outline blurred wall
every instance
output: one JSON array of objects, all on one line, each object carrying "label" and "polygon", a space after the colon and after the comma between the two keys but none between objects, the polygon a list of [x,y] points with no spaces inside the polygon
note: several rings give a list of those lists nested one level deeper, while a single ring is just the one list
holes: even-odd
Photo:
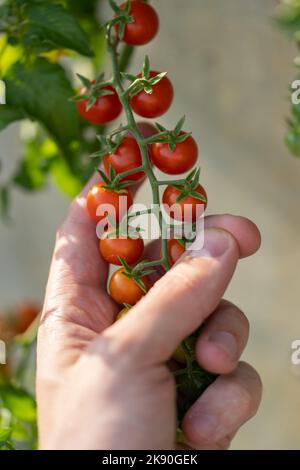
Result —
[{"label": "blurred wall", "polygon": [[[147,48],[139,49],[133,69],[138,70],[146,50],[155,69],[168,71],[176,90],[176,99],[171,111],[161,122],[171,126],[184,112],[187,116],[187,128],[192,130],[200,145],[203,181],[209,193],[209,213],[225,213],[242,214],[253,219],[262,230],[263,244],[260,253],[252,259],[241,262],[226,297],[240,305],[249,318],[253,330],[244,359],[255,365],[261,374],[264,384],[264,395],[260,413],[237,435],[232,448],[263,449],[300,448],[300,383],[297,370],[290,367],[291,341],[300,337],[299,304],[300,228],[299,206],[300,186],[300,162],[289,155],[283,143],[284,119],[288,112],[288,85],[294,74],[292,63],[294,50],[272,24],[271,16],[277,2],[273,0],[163,0],[152,0],[161,17],[161,35]],[[14,191],[12,221],[8,226],[0,225],[0,305],[4,306],[24,297],[42,298],[56,229],[66,210],[68,202],[51,187],[37,196]],[[0,152],[6,174],[13,168],[18,151],[15,126],[0,135]],[[141,198],[148,199],[145,189]]]}]

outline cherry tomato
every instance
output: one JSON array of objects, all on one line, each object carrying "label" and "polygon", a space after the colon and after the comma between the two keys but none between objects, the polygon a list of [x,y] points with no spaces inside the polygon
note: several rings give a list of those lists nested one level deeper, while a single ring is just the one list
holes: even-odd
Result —
[{"label": "cherry tomato", "polygon": [[[184,173],[191,169],[196,163],[198,156],[198,147],[196,142],[192,136],[188,136],[183,142],[177,143],[175,149],[171,151],[168,143],[155,143],[151,145],[151,158],[153,163],[163,172],[167,174],[174,175]],[[181,132],[182,136],[185,133]]]},{"label": "cherry tomato", "polygon": [[174,354],[173,355],[173,359],[175,359],[178,363],[183,364],[187,364],[185,351],[182,345],[179,345]]},{"label": "cherry tomato", "polygon": [[[174,94],[173,88],[172,84],[166,75],[162,80],[160,80],[157,84],[153,86],[153,91],[150,95],[143,90],[134,96],[131,101],[131,106],[134,112],[139,115],[146,118],[156,118],[164,114],[168,110],[172,103]],[[152,70],[150,73],[150,77],[154,77],[160,73]]]},{"label": "cherry tomato", "polygon": [[121,319],[123,317],[129,312],[130,308],[128,307],[124,307],[118,314],[116,317],[115,321],[117,321]]},{"label": "cherry tomato", "polygon": [[179,240],[175,239],[170,239],[167,244],[168,256],[169,261],[172,267],[175,264],[178,259],[182,256],[185,251],[185,247],[183,245]]},{"label": "cherry tomato", "polygon": [[163,194],[163,202],[166,208],[174,206],[174,210],[167,211],[172,219],[183,221],[192,222],[196,221],[199,216],[203,214],[207,206],[207,197],[206,192],[203,187],[199,184],[197,188],[196,187],[196,192],[200,194],[206,198],[206,203],[199,200],[190,195],[178,203],[176,201],[177,198],[181,193],[180,189],[178,189],[172,186],[168,186],[165,190]]},{"label": "cherry tomato", "polygon": [[[97,125],[101,125],[112,121],[118,117],[122,111],[122,106],[120,101],[116,92],[112,86],[106,86],[102,88],[114,92],[111,94],[98,97],[96,102],[91,109],[87,110],[88,99],[84,99],[80,101],[77,101],[77,107],[78,111],[83,118],[93,124]],[[86,88],[82,88],[80,92],[82,94],[86,94]]]},{"label": "cherry tomato", "polygon": [[[142,1],[136,0],[131,2],[130,15],[133,19],[133,23],[128,24],[126,25],[123,40],[127,44],[135,46],[144,45],[150,42],[156,35],[158,31],[159,27],[159,20],[158,16],[156,12],[151,5],[145,3]],[[126,3],[123,3],[120,8],[125,9]],[[117,32],[119,32],[119,24],[116,27]]]},{"label": "cherry tomato", "polygon": [[108,238],[105,234],[101,240],[100,239],[99,246],[100,252],[105,261],[108,263],[116,265],[122,265],[118,257],[122,258],[130,265],[137,263],[141,257],[143,253],[144,247],[144,243],[142,238],[127,238],[123,236],[119,235],[114,235],[114,238]]},{"label": "cherry tomato", "polygon": [[[111,278],[109,284],[109,291],[111,296],[116,302],[120,304],[124,304],[135,305],[145,294],[143,291],[133,279],[129,278],[124,274],[125,272],[124,268],[121,268],[114,273]],[[141,278],[145,285],[147,291],[150,289],[151,285],[149,278],[145,276],[146,277]]]},{"label": "cherry tomato", "polygon": [[[133,203],[132,193],[128,190],[124,193],[119,193],[109,190],[105,188],[105,184],[102,182],[92,187],[87,196],[87,209],[89,214],[91,218],[97,222],[103,220],[108,213],[112,217],[116,216],[116,222],[119,222],[126,213],[130,207]],[[107,214],[97,215],[97,209],[102,205],[107,205]]]},{"label": "cherry tomato", "polygon": [[[156,127],[152,124],[146,121],[141,121],[136,123],[140,131],[145,138],[147,138],[151,137],[156,134],[158,132]],[[128,135],[131,136],[132,136],[129,130]]]},{"label": "cherry tomato", "polygon": [[35,303],[27,301],[28,302],[23,302],[17,305],[15,315],[16,313],[15,320],[15,329],[18,334],[24,333],[29,327],[35,319],[41,310],[39,306]]},{"label": "cherry tomato", "polygon": [[[113,152],[115,153],[105,155],[103,159],[104,166],[107,174],[109,174],[109,169],[111,165],[113,167],[117,174],[119,174],[138,167],[142,166],[142,159],[139,147],[135,139],[130,136],[125,136],[118,148]],[[127,180],[134,181],[138,181],[142,180],[145,176],[145,172],[138,172],[125,178]]]}]

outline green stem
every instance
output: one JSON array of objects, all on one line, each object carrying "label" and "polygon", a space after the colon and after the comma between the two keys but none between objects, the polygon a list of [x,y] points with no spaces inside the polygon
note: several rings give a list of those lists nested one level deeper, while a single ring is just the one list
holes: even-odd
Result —
[{"label": "green stem", "polygon": [[151,165],[147,145],[144,141],[145,140],[137,125],[125,90],[122,83],[120,72],[120,68],[118,60],[118,55],[116,47],[117,46],[116,42],[112,42],[111,33],[111,27],[110,23],[107,27],[107,40],[108,50],[112,58],[113,80],[114,87],[117,92],[124,109],[126,115],[128,126],[133,136],[137,142],[141,153],[144,170],[148,176],[152,191],[153,203],[158,212],[158,217],[160,230],[162,237],[162,244],[163,264],[167,270],[170,269],[167,253],[167,241],[165,238],[166,227],[160,207],[160,199],[159,186]]},{"label": "green stem", "polygon": [[144,138],[144,143],[148,145],[154,143],[159,142],[160,137],[164,137],[166,136],[166,132],[161,132],[159,133],[154,135],[148,138]]},{"label": "green stem", "polygon": [[185,184],[185,180],[181,179],[182,180],[169,180],[159,181],[157,182],[159,186],[171,185],[178,184]]},{"label": "green stem", "polygon": [[142,165],[142,166],[134,168],[122,173],[119,173],[116,177],[117,180],[120,181],[128,176],[130,176],[137,173],[141,171],[145,171],[146,169],[145,165]]}]

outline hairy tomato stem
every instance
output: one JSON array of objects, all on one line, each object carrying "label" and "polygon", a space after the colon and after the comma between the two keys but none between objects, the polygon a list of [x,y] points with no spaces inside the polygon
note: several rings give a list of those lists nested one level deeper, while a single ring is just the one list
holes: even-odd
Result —
[{"label": "hairy tomato stem", "polygon": [[[160,206],[160,199],[159,184],[152,168],[149,156],[148,146],[143,135],[139,129],[135,120],[126,91],[123,86],[121,77],[121,73],[117,49],[118,41],[113,42],[111,36],[111,24],[108,24],[107,29],[107,40],[108,50],[111,56],[112,61],[113,75],[112,82],[122,104],[126,115],[128,129],[136,140],[140,150],[143,164],[142,167],[146,173],[151,186],[154,207],[158,210],[158,218],[161,236],[162,238],[162,260],[159,260],[158,265],[162,264],[166,270],[170,270],[170,264],[168,259],[166,234],[167,228]],[[146,263],[144,267],[153,266],[152,262]],[[141,171],[141,167],[134,170],[132,174]]]}]

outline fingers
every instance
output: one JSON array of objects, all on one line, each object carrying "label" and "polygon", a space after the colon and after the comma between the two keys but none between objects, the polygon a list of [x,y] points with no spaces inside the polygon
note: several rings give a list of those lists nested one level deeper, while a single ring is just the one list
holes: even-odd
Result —
[{"label": "fingers", "polygon": [[222,301],[214,313],[208,319],[202,331],[196,344],[195,352],[198,361],[204,369],[210,372],[218,374],[226,374],[232,372],[236,367],[239,359],[247,343],[249,332],[249,323],[245,315],[234,305],[226,301]]},{"label": "fingers", "polygon": [[256,252],[259,248],[261,244],[261,238],[260,233],[257,227],[253,222],[248,219],[243,217],[226,214],[222,215],[217,215],[209,216],[205,217],[205,228],[220,228],[229,232],[234,236],[239,246],[240,254],[240,258],[248,257]]},{"label": "fingers", "polygon": [[[205,228],[217,228],[225,230],[231,233],[238,243],[240,258],[244,258],[254,254],[259,249],[261,242],[261,238],[260,233],[256,225],[248,219],[243,217],[224,214],[226,215],[214,215],[205,217]],[[146,247],[144,255],[144,259],[152,260],[157,259],[161,256],[161,240],[155,240]],[[159,275],[155,277],[155,281],[159,277],[164,274],[163,270],[158,273]]]},{"label": "fingers", "polygon": [[238,260],[239,250],[236,241],[229,233],[222,230],[210,229],[204,232],[204,247],[200,249],[190,250],[173,269],[160,279],[150,291],[131,312],[128,316],[114,325],[106,334],[117,334],[120,346],[137,353],[141,360],[156,362],[165,361],[170,357],[180,342],[199,327],[206,318],[215,310],[223,295],[234,272]]},{"label": "fingers", "polygon": [[259,405],[261,400],[262,390],[262,385],[258,374],[252,367],[245,363],[240,363],[237,369],[229,375],[221,376],[212,384],[189,410],[183,420],[182,427],[187,440],[191,447],[199,449],[224,449],[229,447],[231,439],[243,424],[256,414]]}]

